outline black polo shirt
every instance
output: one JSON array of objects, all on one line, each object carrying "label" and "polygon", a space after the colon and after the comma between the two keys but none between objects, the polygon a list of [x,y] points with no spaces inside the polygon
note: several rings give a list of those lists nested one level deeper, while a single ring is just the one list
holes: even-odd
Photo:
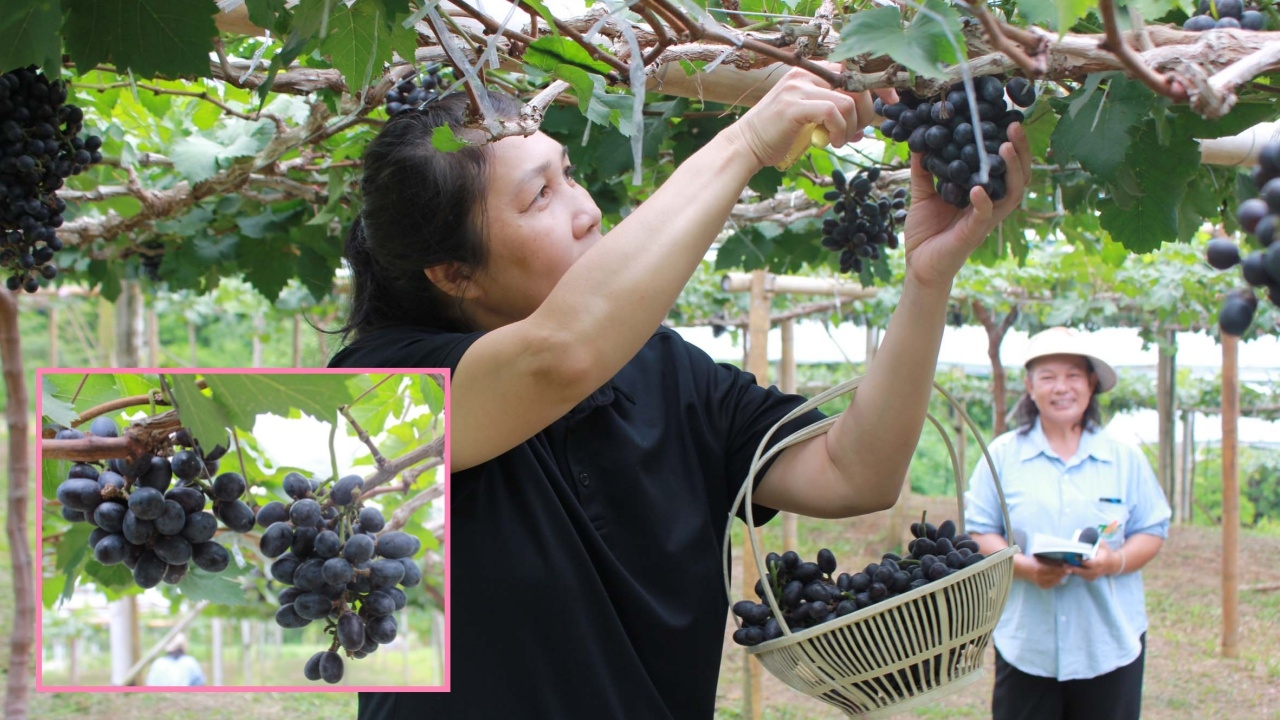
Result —
[{"label": "black polo shirt", "polygon": [[[727,608],[722,569],[723,537],[729,509],[764,433],[804,398],[757,386],[752,375],[716,362],[672,331],[662,327],[611,381],[535,437],[497,458],[453,475],[450,486],[452,691],[448,693],[360,693],[359,716],[362,720],[563,718],[710,719],[713,715]],[[479,334],[454,334],[398,327],[370,335],[337,353],[330,367],[453,368]],[[814,410],[774,435],[777,440],[823,417]],[[775,512],[756,506],[757,524],[769,520]]]}]

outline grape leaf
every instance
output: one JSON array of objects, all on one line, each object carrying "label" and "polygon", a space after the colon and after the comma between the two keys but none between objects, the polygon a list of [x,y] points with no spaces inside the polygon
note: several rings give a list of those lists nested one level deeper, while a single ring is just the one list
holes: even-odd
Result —
[{"label": "grape leaf", "polygon": [[293,238],[299,252],[296,271],[298,278],[318,303],[332,290],[335,269],[340,265],[340,243],[332,241],[329,236],[327,228],[313,225],[301,225],[294,233]]},{"label": "grape leaf", "polygon": [[212,603],[223,606],[241,606],[250,604],[241,585],[228,579],[222,574],[209,573],[196,567],[192,567],[178,586],[185,596],[194,601],[208,600]]},{"label": "grape leaf", "polygon": [[287,235],[274,235],[268,238],[259,239],[252,242],[241,242],[236,245],[237,264],[242,271],[246,280],[268,301],[275,302],[290,278],[295,276],[296,256]]},{"label": "grape leaf", "polygon": [[349,7],[338,5],[339,9],[329,17],[328,34],[321,42],[320,50],[329,56],[334,67],[340,71],[348,86],[353,91],[368,87],[374,78],[381,75],[383,64],[392,61],[391,32],[387,26],[384,11],[371,3],[356,3]]},{"label": "grape leaf", "polygon": [[69,402],[54,396],[49,393],[50,387],[42,387],[42,403],[41,408],[43,416],[60,425],[70,427],[71,422],[77,418],[78,414]]},{"label": "grape leaf", "polygon": [[67,49],[81,74],[101,63],[110,63],[122,69],[129,68],[137,77],[172,76],[208,77],[210,73],[209,55],[213,50],[212,39],[219,34],[213,18],[216,7],[203,3],[193,3],[188,0],[64,0],[66,22],[64,27]]},{"label": "grape leaf", "polygon": [[61,64],[61,45],[58,33],[62,23],[61,7],[58,0],[6,0],[8,6],[0,18],[0,34],[6,39],[0,50],[0,71],[36,64],[57,78]]},{"label": "grape leaf", "polygon": [[1163,242],[1176,240],[1179,231],[1178,212],[1190,180],[1199,170],[1200,153],[1194,140],[1189,137],[1182,138],[1167,146],[1162,146],[1156,141],[1154,123],[1147,123],[1125,155],[1124,162],[1137,184],[1131,197],[1115,197],[1132,191],[1115,187],[1112,196],[1099,203],[1101,226],[1131,252],[1145,253],[1158,249]]},{"label": "grape leaf", "polygon": [[45,608],[53,608],[54,604],[63,593],[68,579],[64,574],[41,579],[41,599],[42,603]]},{"label": "grape leaf", "polygon": [[246,5],[250,22],[260,28],[272,30],[276,34],[287,28],[286,24],[288,16],[286,8],[286,0],[246,0]]},{"label": "grape leaf", "polygon": [[[942,78],[947,77],[941,68],[941,63],[956,63],[962,55],[965,46],[960,30],[959,17],[954,9],[940,0],[928,0],[924,5],[931,12],[918,14],[904,30],[899,9],[895,7],[880,7],[855,13],[849,17],[841,31],[841,40],[829,57],[833,60],[842,60],[865,54],[887,55],[896,62],[914,72],[927,77]],[[959,47],[960,54],[948,39],[948,31]]]},{"label": "grape leaf", "polygon": [[133,575],[126,565],[120,564],[105,566],[93,559],[88,559],[83,568],[84,573],[105,589],[110,588],[117,590],[128,589],[133,583]]},{"label": "grape leaf", "polygon": [[455,152],[460,149],[469,145],[469,143],[457,137],[453,131],[452,127],[448,125],[440,125],[433,130],[432,135],[432,144],[435,149],[441,152]]},{"label": "grape leaf", "polygon": [[200,182],[213,176],[218,170],[218,159],[223,147],[210,139],[196,135],[181,139],[174,144],[169,154],[175,169],[181,176],[192,182]]},{"label": "grape leaf", "polygon": [[552,72],[560,65],[576,67],[594,74],[606,75],[613,70],[609,65],[591,57],[587,50],[568,38],[548,36],[538,39],[527,48],[524,57],[525,62],[546,72]]},{"label": "grape leaf", "polygon": [[572,86],[574,94],[577,98],[580,111],[585,113],[594,94],[594,84],[589,73],[581,68],[565,64],[558,64],[552,71],[553,75],[567,82]]},{"label": "grape leaf", "polygon": [[1078,20],[1086,16],[1095,3],[1090,0],[1021,0],[1018,4],[1018,13],[1032,24],[1043,26],[1064,34]]},{"label": "grape leaf", "polygon": [[184,426],[191,430],[192,434],[202,447],[211,449],[219,445],[225,445],[227,436],[227,427],[231,424],[222,406],[204,394],[197,388],[194,374],[174,374],[168,376],[170,387],[178,406],[179,416]]},{"label": "grape leaf", "polygon": [[424,374],[421,378],[421,388],[425,403],[434,415],[439,415],[443,410],[445,392],[443,388],[438,384],[436,380]]},{"label": "grape leaf", "polygon": [[205,378],[217,401],[237,427],[248,430],[252,429],[254,418],[260,413],[271,413],[287,417],[289,408],[295,408],[323,422],[334,422],[337,416],[337,406],[351,402],[352,397],[346,386],[348,376],[343,374],[318,374],[296,375],[272,374],[237,374],[233,375],[211,375]]},{"label": "grape leaf", "polygon": [[71,465],[70,461],[44,459],[41,464],[41,490],[43,497],[51,500],[56,498],[56,492],[57,488],[69,473]]},{"label": "grape leaf", "polygon": [[57,547],[55,563],[56,570],[65,574],[69,574],[76,569],[89,553],[89,537],[94,527],[87,523],[73,523],[60,538]]},{"label": "grape leaf", "polygon": [[105,373],[51,373],[44,375],[42,391],[47,402],[50,397],[69,403],[73,401],[81,410],[90,408],[119,398],[113,376]]},{"label": "grape leaf", "polygon": [[1106,92],[1094,93],[1073,117],[1068,113],[1062,113],[1051,136],[1053,151],[1059,164],[1064,164],[1074,159],[1088,172],[1098,178],[1112,181],[1124,160],[1131,141],[1129,131],[1156,106],[1157,98],[1153,92],[1137,81],[1118,76],[1111,79]]},{"label": "grape leaf", "polygon": [[[555,37],[559,37],[560,32],[555,23],[556,19],[551,10],[540,0],[526,0],[525,5],[534,9],[546,22],[551,31]],[[586,3],[584,2],[581,9],[586,10]]]}]

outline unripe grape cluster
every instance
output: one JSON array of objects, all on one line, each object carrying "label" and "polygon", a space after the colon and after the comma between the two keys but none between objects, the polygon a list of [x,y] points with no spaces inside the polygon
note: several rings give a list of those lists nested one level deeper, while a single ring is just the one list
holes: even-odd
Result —
[{"label": "unripe grape cluster", "polygon": [[766,558],[767,575],[756,584],[755,592],[761,603],[745,600],[735,603],[731,611],[742,620],[742,625],[732,636],[737,645],[751,646],[782,637],[783,631],[766,600],[765,583],[769,583],[789,630],[795,631],[820,625],[926,585],[979,562],[985,558],[975,541],[965,534],[957,534],[955,521],[947,520],[937,526],[923,520],[910,526],[914,539],[908,546],[909,555],[905,557],[886,552],[878,563],[870,563],[859,572],[836,575],[837,561],[830,549],[820,549],[815,562],[803,561],[793,550],[782,554],[770,553]]},{"label": "unripe grape cluster", "polygon": [[93,134],[81,139],[84,114],[76,105],[64,104],[69,94],[61,80],[52,81],[33,66],[0,74],[0,269],[9,272],[5,285],[11,291],[23,290],[33,293],[39,289],[39,278],[54,279],[59,270],[52,261],[55,253],[64,247],[56,231],[62,225],[66,203],[55,195],[66,179],[101,161],[101,138]]},{"label": "unripe grape cluster", "polygon": [[416,82],[414,76],[403,80],[384,97],[387,114],[391,117],[410,110],[420,110],[427,103],[437,98],[450,84],[446,79],[440,76],[441,67],[438,63],[427,67],[424,74],[419,75]]},{"label": "unripe grape cluster", "polygon": [[[1015,77],[1004,83],[994,76],[983,76],[972,81],[977,98],[970,98],[962,82],[951,85],[946,93],[931,99],[921,98],[911,91],[899,91],[899,103],[887,104],[878,98],[874,102],[874,111],[887,119],[879,126],[882,135],[897,142],[906,142],[913,153],[923,153],[923,166],[936,178],[936,190],[946,203],[963,208],[969,204],[969,192],[974,187],[983,187],[994,202],[1007,194],[1005,161],[997,153],[1006,139],[1009,125],[1024,120],[1024,113],[1007,105],[1006,98],[1019,107],[1031,107],[1036,97],[1034,86],[1025,78]],[[984,183],[980,176],[981,156],[979,147],[986,152],[988,164],[988,178]],[[974,126],[971,105],[977,112],[979,123]]]},{"label": "unripe grape cluster", "polygon": [[1223,333],[1236,336],[1243,335],[1251,324],[1258,305],[1257,290],[1266,289],[1270,302],[1280,308],[1280,244],[1277,240],[1277,228],[1280,224],[1280,142],[1273,142],[1262,146],[1252,178],[1260,196],[1243,201],[1237,209],[1237,220],[1244,231],[1254,236],[1262,248],[1243,255],[1236,243],[1224,237],[1211,239],[1206,252],[1206,261],[1215,269],[1226,270],[1239,265],[1242,277],[1249,287],[1233,289],[1227,293],[1219,317],[1219,326]]},{"label": "unripe grape cluster", "polygon": [[1264,30],[1266,23],[1266,18],[1256,5],[1246,8],[1241,0],[1200,0],[1196,12],[1183,23],[1183,30],[1199,32],[1217,28],[1229,28],[1253,30]]},{"label": "unripe grape cluster", "polygon": [[356,474],[340,478],[326,491],[322,483],[293,472],[283,478],[283,488],[291,502],[271,501],[260,510],[256,521],[264,529],[259,546],[264,556],[275,559],[269,571],[274,579],[289,586],[280,592],[276,623],[285,628],[302,628],[314,621],[326,621],[326,632],[335,636],[329,649],[315,653],[303,668],[306,679],[338,683],[344,674],[344,663],[338,649],[359,660],[395,639],[398,630],[394,613],[406,606],[407,597],[401,588],[419,585],[422,573],[413,559],[420,548],[420,540],[404,532],[387,530],[384,515],[376,508],[359,502],[364,480]]},{"label": "unripe grape cluster", "polygon": [[[231,471],[209,479],[216,471],[217,458],[226,450],[220,447],[204,456],[194,450],[182,450],[169,457],[148,452],[136,458],[76,463],[56,490],[63,518],[74,523],[88,523],[94,526],[88,541],[95,560],[104,565],[123,564],[131,570],[135,585],[149,589],[161,583],[178,584],[186,577],[190,563],[213,574],[227,569],[231,557],[225,547],[214,540],[220,519],[229,531],[245,533],[253,527],[254,511],[240,499],[248,489],[244,477]],[[119,437],[119,427],[108,417],[96,417],[90,425],[89,435],[108,438]],[[86,437],[82,431],[68,428],[57,431],[56,440],[77,440]],[[175,436],[175,441],[191,437],[184,429]],[[206,500],[212,499],[213,512],[205,510]]]},{"label": "unripe grape cluster", "polygon": [[887,251],[898,247],[898,228],[906,219],[906,189],[896,189],[891,195],[873,194],[873,185],[880,175],[879,168],[862,169],[849,179],[838,169],[832,172],[834,189],[826,192],[823,199],[834,201],[833,210],[835,217],[824,219],[822,243],[824,247],[839,253],[840,271],[844,273],[861,273],[865,264],[882,259]]}]

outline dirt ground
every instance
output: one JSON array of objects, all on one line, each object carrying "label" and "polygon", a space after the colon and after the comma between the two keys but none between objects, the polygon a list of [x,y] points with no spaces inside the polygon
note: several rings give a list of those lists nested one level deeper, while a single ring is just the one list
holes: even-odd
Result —
[{"label": "dirt ground", "polygon": [[[1239,592],[1238,657],[1226,660],[1220,651],[1222,639],[1221,532],[1214,528],[1175,526],[1159,556],[1143,570],[1149,618],[1143,704],[1143,720],[1198,720],[1209,717],[1225,720],[1280,720],[1280,590]],[[844,567],[860,566],[877,558],[894,543],[886,539],[890,516],[887,512],[843,521],[800,521],[798,535],[802,557],[813,557],[821,546],[831,548]],[[989,700],[993,680],[994,654],[989,649],[980,680],[928,706],[895,715],[896,719],[990,717]],[[762,684],[763,718],[770,720],[826,720],[846,717],[840,710],[798,693],[764,671]],[[1244,533],[1240,541],[1240,586],[1280,584],[1280,538]],[[743,718],[743,651],[729,640],[734,625],[726,625],[726,641],[717,706],[717,720]],[[927,508],[931,520],[957,516],[955,499],[910,497],[901,521],[908,524]],[[762,553],[781,546],[781,522],[775,520],[763,538]],[[741,567],[740,554],[733,567]]]}]

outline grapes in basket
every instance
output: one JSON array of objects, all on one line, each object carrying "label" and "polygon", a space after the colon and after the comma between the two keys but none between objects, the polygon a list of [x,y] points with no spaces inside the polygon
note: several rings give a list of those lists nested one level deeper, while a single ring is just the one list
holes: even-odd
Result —
[{"label": "grapes in basket", "polygon": [[814,627],[926,585],[979,562],[985,558],[975,541],[966,534],[957,534],[956,522],[948,519],[936,526],[922,518],[921,522],[911,524],[910,529],[915,539],[908,546],[908,555],[903,557],[891,552],[857,572],[835,574],[837,562],[833,553],[827,548],[819,550],[815,562],[803,561],[796,552],[770,553],[766,558],[767,576],[756,583],[755,591],[761,602],[743,600],[734,604],[732,612],[742,620],[742,625],[732,636],[739,645],[752,646],[783,636],[783,631],[766,600],[765,583],[769,583],[789,630],[794,631]]}]

